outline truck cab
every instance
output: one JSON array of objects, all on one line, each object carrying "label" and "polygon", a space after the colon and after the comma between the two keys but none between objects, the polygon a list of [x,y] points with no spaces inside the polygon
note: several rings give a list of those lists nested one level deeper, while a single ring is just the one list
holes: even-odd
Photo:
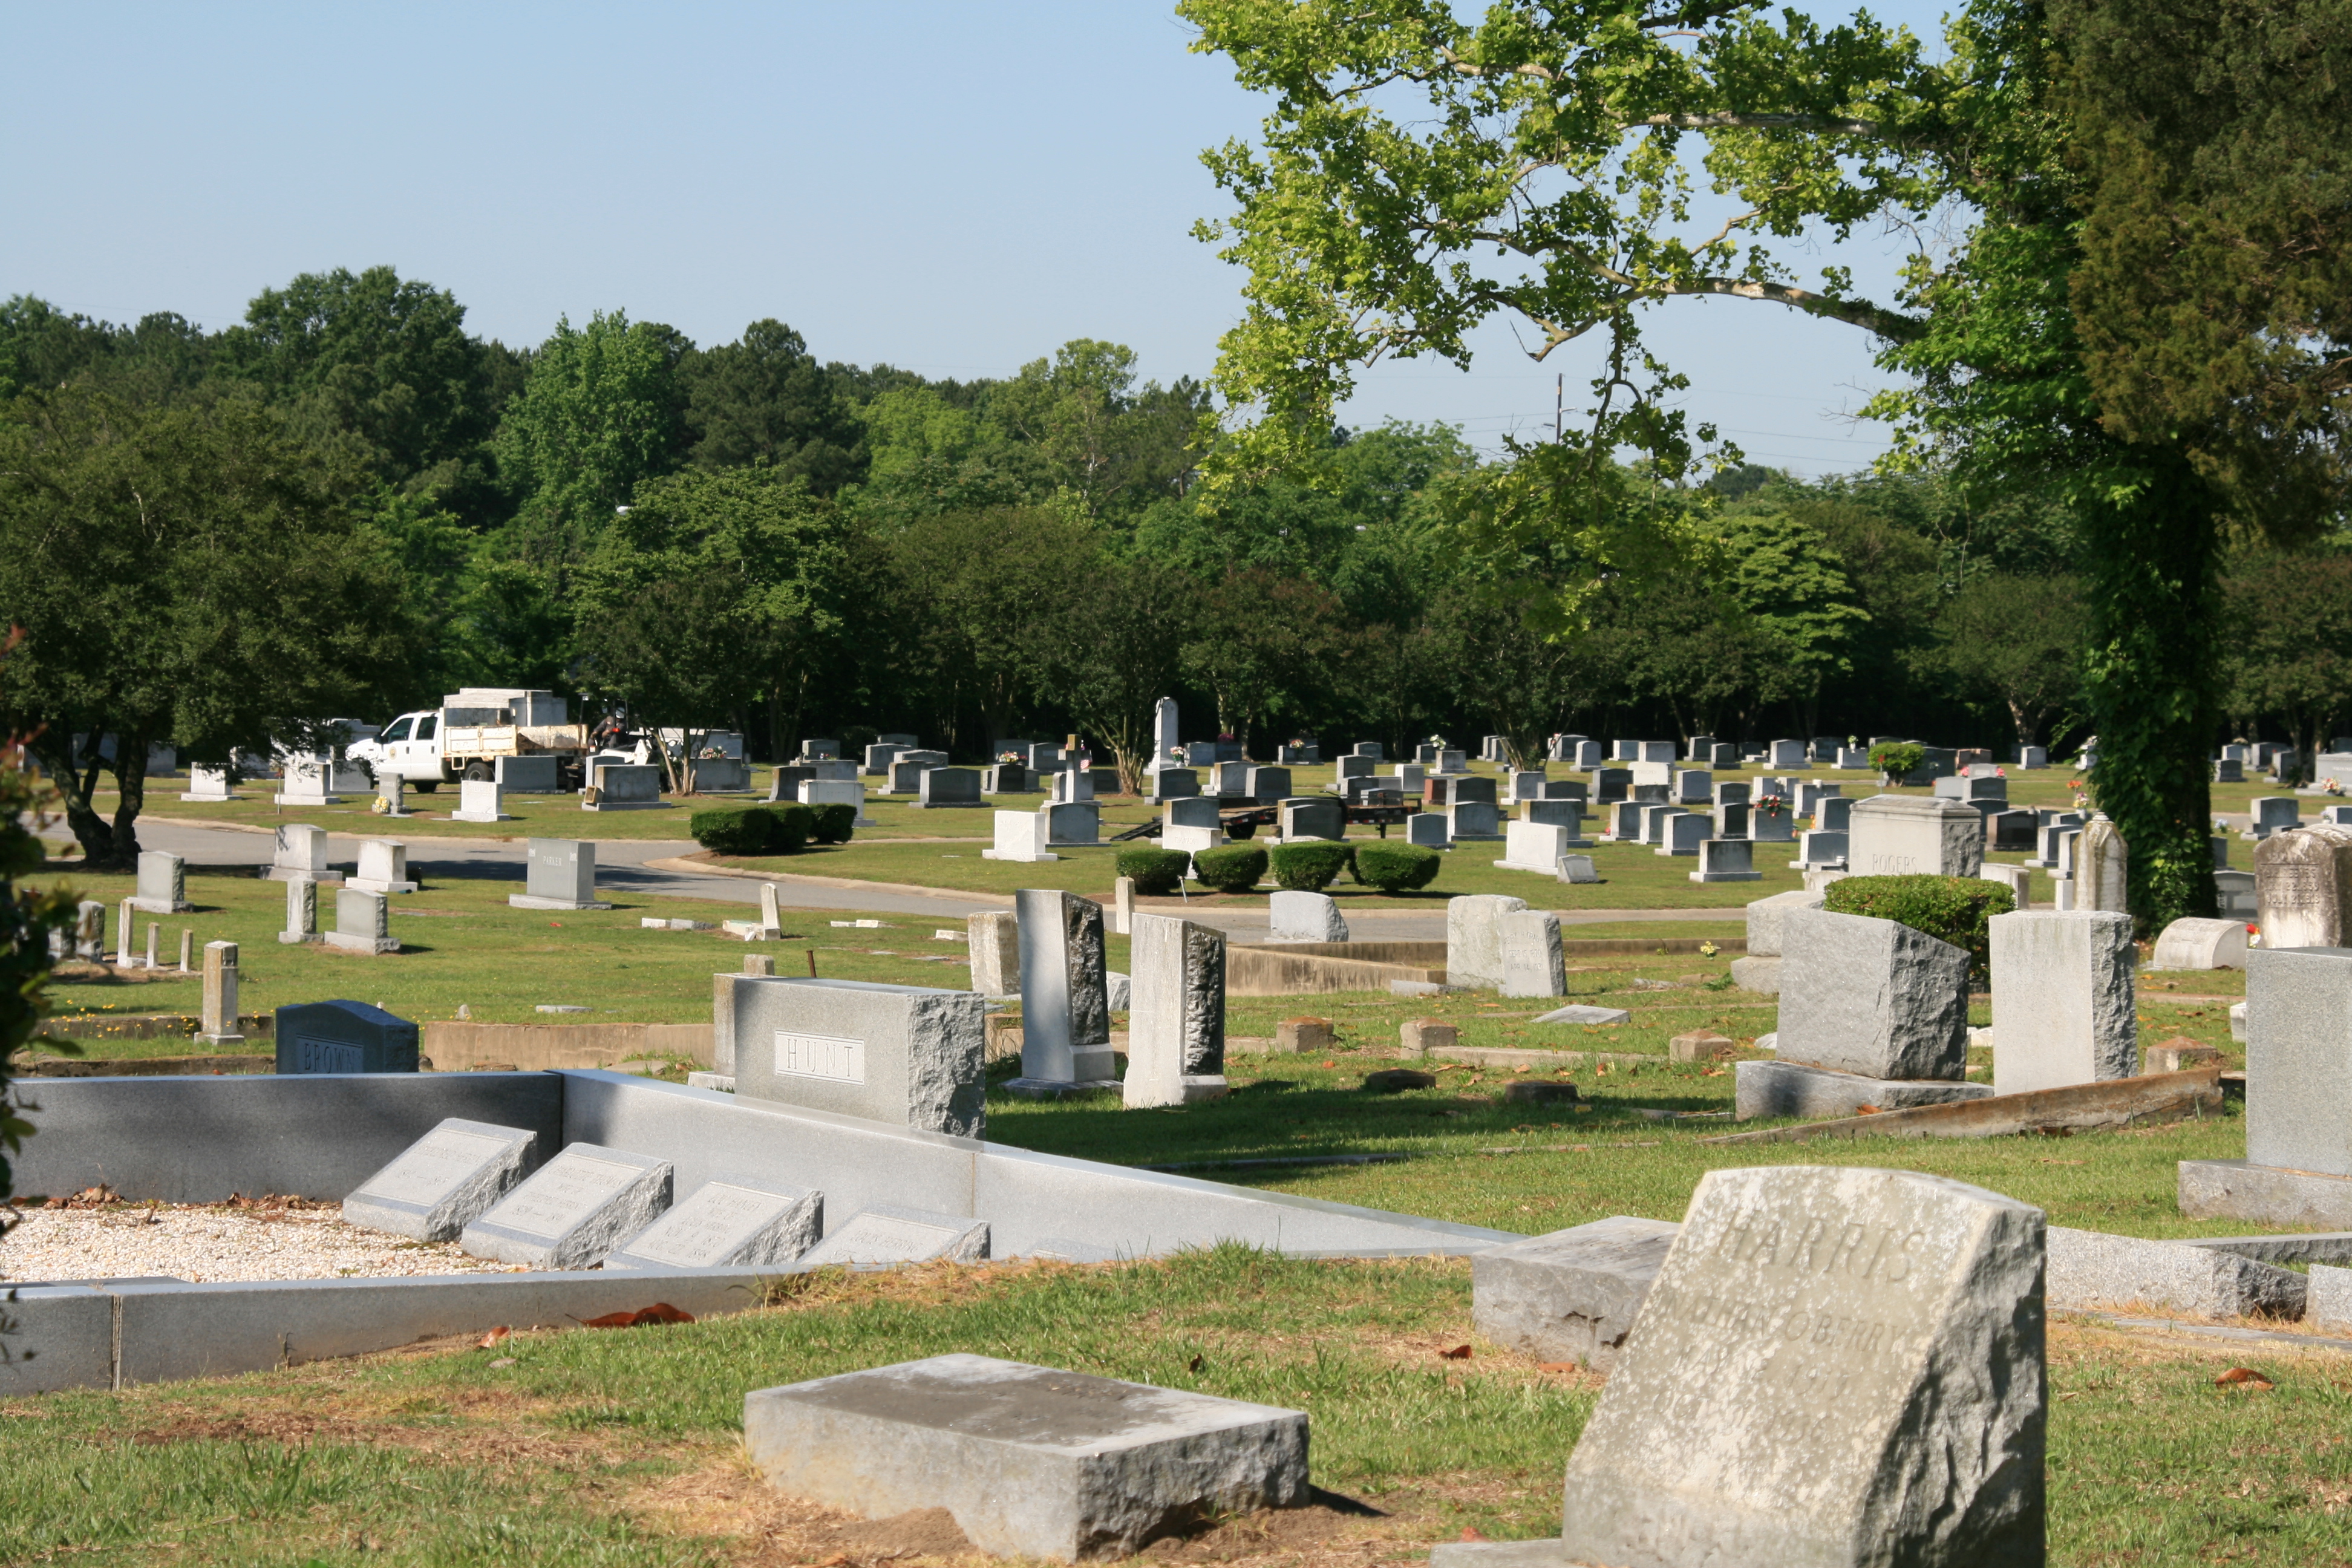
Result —
[{"label": "truck cab", "polygon": [[347,752],[352,758],[367,762],[379,778],[398,776],[427,793],[449,775],[445,773],[440,732],[441,714],[437,709],[403,714],[382,728],[373,739],[353,743]]}]

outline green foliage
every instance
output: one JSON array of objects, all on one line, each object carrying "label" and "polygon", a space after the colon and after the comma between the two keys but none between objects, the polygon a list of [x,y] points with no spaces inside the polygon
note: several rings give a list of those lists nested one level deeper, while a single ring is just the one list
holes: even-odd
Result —
[{"label": "green foliage", "polygon": [[698,467],[713,470],[755,463],[804,481],[814,494],[828,495],[863,477],[866,458],[863,429],[829,374],[811,356],[800,333],[770,318],[747,326],[740,342],[688,354],[677,367],[686,395],[684,425],[695,439],[688,456]]},{"label": "green foliage", "polygon": [[1850,877],[1832,882],[1824,893],[1826,911],[1893,921],[1969,952],[1972,984],[1983,984],[1989,977],[1989,920],[1994,916],[2014,911],[2014,897],[2006,886],[1976,879],[1908,875]]},{"label": "green foliage", "polygon": [[808,808],[812,813],[811,840],[822,844],[845,844],[852,841],[858,807],[846,804],[829,804]]},{"label": "green foliage", "polygon": [[1868,754],[1871,764],[1884,774],[1899,781],[1907,777],[1921,766],[1926,758],[1926,747],[1911,742],[1884,742],[1871,748]]},{"label": "green foliage", "polygon": [[[51,965],[48,944],[50,931],[70,928],[76,914],[76,896],[61,883],[44,892],[26,884],[45,863],[46,849],[31,826],[52,797],[28,768],[23,747],[12,744],[0,751],[0,1202],[14,1192],[8,1158],[35,1130],[8,1090],[16,1055],[28,1044],[47,1008],[42,991]],[[50,1041],[48,1048],[66,1055],[79,1054],[71,1045]]]},{"label": "green foliage", "polygon": [[1120,849],[1115,863],[1116,876],[1131,879],[1138,895],[1161,897],[1175,894],[1180,889],[1191,858],[1185,852],[1160,848],[1155,846],[1137,845]]},{"label": "green foliage", "polygon": [[1349,868],[1353,847],[1344,842],[1317,841],[1274,846],[1269,856],[1272,873],[1278,887],[1292,890],[1322,891]]},{"label": "green foliage", "polygon": [[494,442],[504,482],[524,500],[517,525],[534,560],[565,563],[588,554],[620,506],[628,503],[638,482],[677,468],[681,416],[675,369],[678,345],[669,329],[628,320],[625,311],[597,312],[583,330],[560,318],[555,333],[536,353],[523,389],[506,411]]},{"label": "green foliage", "polygon": [[2008,720],[2020,744],[2040,743],[2050,719],[2078,700],[2081,685],[2078,654],[2082,622],[2080,585],[2072,575],[2030,575],[1996,572],[1975,576],[1949,600],[1937,624],[1937,645],[1925,658]]},{"label": "green foliage", "polygon": [[709,852],[730,858],[798,854],[817,833],[817,821],[813,808],[803,805],[709,809],[694,812],[688,822],[690,835]]},{"label": "green foliage", "polygon": [[1443,855],[1435,849],[1393,839],[1371,839],[1354,845],[1351,865],[1354,880],[1385,893],[1413,891],[1428,886],[1436,877],[1443,865]]},{"label": "green foliage", "polygon": [[1251,891],[1265,875],[1269,859],[1265,848],[1248,845],[1229,845],[1194,853],[1192,858],[1192,879],[1216,891],[1225,893],[1245,893]]}]

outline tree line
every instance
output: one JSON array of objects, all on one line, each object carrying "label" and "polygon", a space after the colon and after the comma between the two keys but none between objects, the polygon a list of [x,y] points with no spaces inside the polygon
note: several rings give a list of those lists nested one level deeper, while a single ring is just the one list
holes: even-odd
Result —
[{"label": "tree line", "polygon": [[[1443,424],[1323,429],[1304,464],[1207,488],[1201,471],[1223,438],[1201,384],[1142,382],[1128,348],[1080,339],[1002,379],[933,380],[889,366],[820,362],[794,331],[771,319],[708,348],[667,326],[601,312],[521,351],[470,335],[450,293],[379,268],[298,277],[217,331],[162,313],[124,327],[68,315],[27,296],[0,305],[0,609],[26,637],[0,675],[7,717],[63,789],[70,826],[98,862],[133,854],[147,742],[216,761],[341,715],[379,719],[464,685],[548,687],[643,725],[740,728],[761,757],[789,756],[803,738],[907,730],[975,762],[1004,739],[1082,732],[1133,778],[1147,759],[1153,700],[1176,694],[1191,736],[1228,733],[1265,758],[1277,742],[1504,733],[1530,754],[1551,731],[1738,738],[1889,732],[1961,743],[2061,745],[2084,733],[2079,540],[2066,507],[2029,498],[1982,503],[1936,470],[1811,482],[1743,465],[1676,490],[1687,533],[1675,568],[1600,583],[1567,626],[1539,594],[1560,574],[1541,550],[1468,547],[1498,471]],[[2231,569],[2232,721],[2303,742],[2338,720],[2336,672],[2352,652],[2352,559],[2246,548]],[[111,760],[68,752],[74,735],[121,737]]]}]

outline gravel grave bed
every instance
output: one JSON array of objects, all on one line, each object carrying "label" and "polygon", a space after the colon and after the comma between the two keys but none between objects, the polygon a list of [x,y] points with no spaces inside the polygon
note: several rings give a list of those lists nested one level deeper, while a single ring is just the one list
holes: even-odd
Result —
[{"label": "gravel grave bed", "polygon": [[44,1207],[24,1211],[24,1219],[0,1237],[0,1281],[14,1283],[142,1276],[173,1276],[193,1283],[524,1271],[510,1266],[468,1257],[453,1243],[425,1243],[344,1224],[338,1207],[110,1205],[103,1207]]}]

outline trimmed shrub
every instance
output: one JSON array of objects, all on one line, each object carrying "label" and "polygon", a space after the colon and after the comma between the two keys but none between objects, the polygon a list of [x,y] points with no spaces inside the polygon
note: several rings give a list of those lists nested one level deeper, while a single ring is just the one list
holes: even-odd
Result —
[{"label": "trimmed shrub", "polygon": [[1322,891],[1350,865],[1352,847],[1343,842],[1318,841],[1279,845],[1270,851],[1271,870],[1277,886],[1289,890]]},{"label": "trimmed shrub", "polygon": [[721,856],[751,857],[770,852],[767,847],[777,826],[771,812],[760,807],[700,810],[692,814],[688,821],[689,833],[705,850]]},{"label": "trimmed shrub", "polygon": [[1434,880],[1444,860],[1438,850],[1400,840],[1380,839],[1365,841],[1354,846],[1353,870],[1355,881],[1385,893],[1418,890]]},{"label": "trimmed shrub", "polygon": [[1884,774],[1899,782],[1914,773],[1924,763],[1926,753],[1925,746],[1909,742],[1885,742],[1872,748],[1868,754],[1870,763]]},{"label": "trimmed shrub", "polygon": [[1219,893],[1245,893],[1252,890],[1267,871],[1268,855],[1264,848],[1247,845],[1231,845],[1195,853],[1192,858],[1193,879]]},{"label": "trimmed shrub", "polygon": [[1147,846],[1136,846],[1120,850],[1116,859],[1116,875],[1132,879],[1138,895],[1168,896],[1179,891],[1191,858],[1184,852]]},{"label": "trimmed shrub", "polygon": [[788,855],[801,852],[814,836],[815,826],[814,810],[806,805],[794,804],[768,811],[776,825],[770,837],[765,853]]},{"label": "trimmed shrub", "polygon": [[2005,885],[1971,879],[1922,875],[1844,877],[1825,889],[1824,910],[1833,912],[1890,920],[1967,951],[1971,956],[1971,984],[1981,984],[1989,980],[1989,920],[2015,909],[2013,895]]},{"label": "trimmed shrub", "polygon": [[844,844],[852,840],[858,807],[845,803],[800,808],[812,812],[814,825],[810,836],[813,841],[821,844]]}]

